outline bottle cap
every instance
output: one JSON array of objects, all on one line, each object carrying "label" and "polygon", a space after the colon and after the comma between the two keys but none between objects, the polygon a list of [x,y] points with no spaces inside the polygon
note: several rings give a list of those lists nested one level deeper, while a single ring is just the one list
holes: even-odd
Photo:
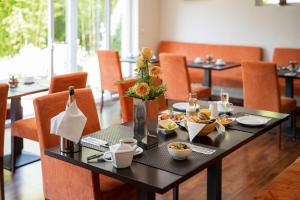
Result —
[{"label": "bottle cap", "polygon": [[69,95],[74,95],[75,91],[74,90],[74,86],[69,86]]}]

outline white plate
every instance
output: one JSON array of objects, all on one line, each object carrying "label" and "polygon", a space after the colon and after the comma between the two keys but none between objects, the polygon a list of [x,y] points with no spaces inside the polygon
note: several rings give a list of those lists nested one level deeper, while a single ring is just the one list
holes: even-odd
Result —
[{"label": "white plate", "polygon": [[257,116],[249,115],[248,116],[244,116],[236,118],[236,121],[241,124],[249,126],[259,126],[267,124],[270,119],[268,118],[261,117]]},{"label": "white plate", "polygon": [[293,72],[292,72],[288,72],[283,75],[288,76],[296,76],[298,74]]},{"label": "white plate", "polygon": [[135,152],[134,155],[135,156],[139,155],[143,153],[143,149],[140,147],[138,147]]},{"label": "white plate", "polygon": [[[177,103],[173,104],[173,108],[183,112],[185,112],[187,107],[188,107],[188,103],[186,102],[179,102],[181,103]],[[197,104],[196,107],[196,109],[199,109],[200,107],[201,106]]]}]

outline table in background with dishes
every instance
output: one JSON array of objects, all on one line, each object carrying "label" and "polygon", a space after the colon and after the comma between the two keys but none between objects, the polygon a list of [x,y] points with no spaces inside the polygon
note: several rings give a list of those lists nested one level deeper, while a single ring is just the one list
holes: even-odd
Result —
[{"label": "table in background with dishes", "polygon": [[290,61],[289,64],[289,66],[279,66],[277,67],[278,75],[279,77],[284,78],[285,78],[285,96],[290,97],[294,97],[294,79],[300,79],[300,72],[297,61]]},{"label": "table in background with dishes", "polygon": [[138,199],[155,199],[155,193],[164,193],[173,188],[174,199],[178,199],[178,190],[179,184],[192,177],[202,170],[207,169],[207,199],[221,199],[222,173],[222,160],[226,156],[257,137],[285,121],[289,115],[280,113],[242,108],[233,106],[229,101],[229,94],[223,89],[220,94],[221,100],[216,102],[212,102],[198,101],[192,93],[188,102],[171,103],[171,109],[163,112],[158,115],[157,135],[152,136],[158,138],[158,146],[146,150],[136,146],[139,142],[134,138],[133,123],[127,123],[120,125],[115,125],[106,129],[85,136],[81,139],[82,149],[80,153],[71,153],[67,154],[61,153],[59,147],[45,150],[45,154],[52,157],[94,172],[104,174],[128,183],[137,188],[138,194]]},{"label": "table in background with dishes", "polygon": [[[23,118],[23,111],[21,101],[22,97],[29,95],[38,93],[48,91],[49,87],[49,82],[45,80],[40,78],[28,77],[22,77],[19,75],[10,75],[8,80],[4,80],[0,82],[4,83],[8,83],[10,86],[8,94],[8,99],[10,99],[10,114],[11,124],[18,120]],[[10,139],[15,141],[11,148],[15,150],[17,158],[16,159],[16,168],[20,167],[25,165],[40,160],[39,156],[33,154],[28,152],[22,152],[23,148],[23,138],[13,138]],[[4,168],[10,170],[11,168],[11,155],[4,155]]]},{"label": "table in background with dishes", "polygon": [[[213,70],[217,71],[221,71],[238,67],[241,65],[240,63],[225,61],[224,60],[219,58],[215,60],[213,60],[212,54],[208,54],[205,59],[198,57],[195,58],[194,61],[188,61],[187,64],[188,67],[191,68],[201,69],[204,70],[204,80],[203,85],[206,86],[211,87],[212,85],[212,75],[211,71]],[[136,61],[137,57],[129,57],[127,58],[121,58],[120,60],[121,62],[132,63],[130,64],[136,63]],[[154,56],[151,60],[151,64],[159,63],[159,58],[158,56]]]}]

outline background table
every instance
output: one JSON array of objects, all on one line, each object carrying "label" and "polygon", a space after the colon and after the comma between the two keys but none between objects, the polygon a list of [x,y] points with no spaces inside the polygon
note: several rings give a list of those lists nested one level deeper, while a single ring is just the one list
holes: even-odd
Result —
[{"label": "background table", "polygon": [[[227,61],[225,65],[215,65],[215,63],[214,62],[210,64],[199,63],[195,63],[192,61],[188,61],[187,64],[188,67],[191,68],[203,69],[204,71],[204,81],[203,85],[211,88],[212,84],[212,77],[211,72],[212,70],[217,71],[221,71],[233,68],[238,67],[241,65],[240,63],[228,62]],[[133,64],[131,63],[136,63],[136,57],[127,57],[125,58],[121,58],[120,61]],[[159,63],[159,59],[158,57],[156,58],[151,60],[151,63],[156,64],[154,63]]]},{"label": "background table", "polygon": [[210,87],[211,89],[212,83],[212,77],[211,73],[213,70],[216,71],[222,71],[233,68],[238,67],[242,64],[238,63],[228,62],[227,61],[225,65],[215,65],[215,63],[208,64],[200,63],[195,63],[191,61],[188,61],[187,64],[189,68],[203,69],[204,71],[204,86]]},{"label": "background table", "polygon": [[[21,101],[21,97],[33,94],[42,92],[47,91],[49,87],[49,83],[36,82],[32,84],[26,84],[20,83],[18,87],[14,88],[10,88],[8,93],[8,97],[11,101],[10,113],[11,123],[12,124],[16,121],[23,118],[23,115]],[[20,167],[25,165],[40,160],[39,156],[26,152],[22,153],[23,147],[23,138],[15,137],[11,136],[11,151],[15,151],[16,159],[16,168]],[[4,158],[4,168],[10,170],[12,166],[11,155],[5,155]]]},{"label": "background table", "polygon": [[[242,112],[275,118],[273,124],[264,127],[259,132],[253,133],[246,132],[235,130],[227,130],[225,134],[221,135],[216,132],[214,132],[204,137],[198,137],[193,141],[197,143],[219,148],[224,150],[221,155],[200,166],[196,169],[182,176],[134,162],[130,168],[122,169],[113,168],[112,164],[108,162],[88,163],[87,161],[87,157],[98,153],[98,151],[85,147],[83,147],[81,152],[72,154],[64,154],[59,151],[59,147],[55,147],[51,149],[46,149],[45,154],[49,156],[72,164],[90,170],[95,173],[100,173],[120,180],[129,183],[138,189],[138,199],[155,199],[155,193],[164,193],[173,188],[175,188],[172,193],[178,198],[178,185],[201,171],[207,168],[207,199],[221,199],[222,173],[222,159],[231,153],[267,131],[278,125],[287,119],[289,115],[285,114],[277,113],[266,111],[246,109],[239,107],[235,107],[235,112]],[[174,139],[188,140],[188,135],[186,131],[179,129],[175,131],[178,134],[172,134],[167,136],[159,135],[159,142],[161,145],[169,142]],[[203,101],[200,101],[201,108],[208,107],[207,103]],[[128,122],[127,126],[132,126],[132,124]]]},{"label": "background table", "polygon": [[290,73],[290,71],[286,69],[280,69],[278,70],[277,71],[278,77],[285,78],[285,96],[290,97],[294,97],[294,79],[300,79],[300,73],[298,72],[297,71],[296,75],[292,76],[286,74],[286,73]]}]

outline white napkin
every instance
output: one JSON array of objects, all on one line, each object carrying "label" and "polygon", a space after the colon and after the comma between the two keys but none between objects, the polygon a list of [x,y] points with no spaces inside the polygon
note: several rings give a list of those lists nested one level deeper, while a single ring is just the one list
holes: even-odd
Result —
[{"label": "white napkin", "polygon": [[75,143],[78,143],[80,139],[87,120],[86,116],[82,113],[78,107],[77,108],[76,100],[71,103],[71,104],[67,109],[51,119],[51,133],[61,136]]},{"label": "white napkin", "polygon": [[191,143],[192,141],[205,126],[207,124],[203,124],[191,122],[188,121],[187,123],[187,127],[190,141]]},{"label": "white napkin", "polygon": [[220,124],[221,123],[216,123],[216,128],[218,133],[221,134],[225,133],[225,129],[226,130],[224,125]]}]

